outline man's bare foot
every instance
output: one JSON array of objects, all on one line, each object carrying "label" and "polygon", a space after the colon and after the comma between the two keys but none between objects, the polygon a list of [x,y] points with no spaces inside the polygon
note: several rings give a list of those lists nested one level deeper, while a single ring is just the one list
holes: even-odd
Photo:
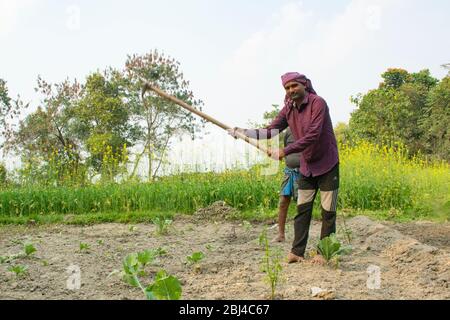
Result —
[{"label": "man's bare foot", "polygon": [[290,252],[287,257],[288,264],[289,263],[303,262],[304,261],[304,257],[298,256],[294,254],[291,252]]},{"label": "man's bare foot", "polygon": [[311,259],[311,263],[313,264],[320,265],[325,265],[326,263],[326,261],[322,255],[318,254],[317,254]]},{"label": "man's bare foot", "polygon": [[279,235],[275,237],[272,241],[273,242],[284,242],[285,240],[285,236],[283,235]]}]

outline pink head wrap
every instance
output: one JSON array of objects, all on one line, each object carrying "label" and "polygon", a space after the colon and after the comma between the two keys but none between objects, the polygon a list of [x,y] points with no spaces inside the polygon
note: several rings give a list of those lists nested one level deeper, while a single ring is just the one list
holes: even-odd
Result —
[{"label": "pink head wrap", "polygon": [[282,83],[283,87],[289,82],[293,81],[298,82],[304,85],[305,86],[307,91],[314,94],[317,94],[314,89],[310,80],[304,75],[297,72],[290,72],[281,76]]}]

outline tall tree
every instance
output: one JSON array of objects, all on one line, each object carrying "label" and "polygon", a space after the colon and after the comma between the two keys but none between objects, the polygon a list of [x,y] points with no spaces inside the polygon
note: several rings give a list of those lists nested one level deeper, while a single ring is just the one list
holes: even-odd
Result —
[{"label": "tall tree", "polygon": [[36,91],[40,93],[42,97],[41,104],[36,111],[28,115],[24,120],[20,121],[19,128],[12,141],[15,150],[20,152],[24,163],[28,163],[36,168],[43,165],[47,165],[53,162],[57,162],[62,170],[58,170],[58,179],[62,179],[69,170],[74,177],[77,176],[81,158],[81,147],[80,143],[72,133],[70,128],[73,121],[71,118],[71,109],[81,97],[82,91],[82,85],[76,81],[72,82],[68,80],[55,84],[48,83],[40,77],[38,77]]},{"label": "tall tree", "polygon": [[155,178],[171,145],[172,138],[178,134],[189,133],[193,137],[200,126],[200,121],[187,111],[175,104],[151,93],[147,94],[144,98],[140,95],[144,79],[153,83],[170,94],[201,110],[202,101],[194,99],[194,94],[189,88],[189,82],[185,80],[178,61],[155,50],[147,54],[128,56],[125,72],[127,85],[127,102],[132,113],[132,125],[138,127],[140,132],[140,142],[143,147],[143,151],[137,155],[137,159],[133,173],[134,174],[141,158],[146,154],[148,163],[148,177],[150,181]]},{"label": "tall tree", "polygon": [[[117,71],[113,69],[108,69],[102,73],[98,72],[92,74],[87,77],[82,97],[71,110],[71,118],[73,119],[72,132],[82,143],[89,155],[88,161],[89,165],[102,175],[104,178],[113,179],[119,166],[111,167],[109,161],[115,162],[119,165],[125,165],[126,155],[124,153],[126,150],[125,146],[133,146],[138,137],[138,128],[129,124],[129,120],[131,111],[126,104],[126,98],[124,89],[123,76]],[[107,172],[105,172],[105,166],[109,166]]]},{"label": "tall tree", "polygon": [[18,119],[23,111],[24,112],[28,105],[23,103],[19,95],[16,99],[12,99],[9,94],[9,92],[6,81],[0,78],[0,124],[1,128],[0,135],[0,146],[4,151],[8,152],[11,148],[11,139],[13,139],[14,133],[18,124]]},{"label": "tall tree", "polygon": [[349,126],[352,137],[365,139],[375,143],[384,143],[396,141],[405,144],[412,153],[424,150],[423,142],[424,128],[419,125],[422,120],[426,115],[427,106],[426,106],[428,94],[437,84],[438,80],[431,76],[429,70],[425,70],[415,73],[410,73],[402,69],[387,69],[389,70],[382,74],[383,81],[378,88],[370,91],[364,95],[359,95],[351,100],[357,105],[358,109],[352,113]]},{"label": "tall tree", "polygon": [[449,127],[450,121],[450,76],[447,76],[435,87],[431,91],[427,100],[427,116],[423,118],[420,125],[424,133],[424,141],[427,153],[433,154],[444,160],[450,161],[450,131]]}]

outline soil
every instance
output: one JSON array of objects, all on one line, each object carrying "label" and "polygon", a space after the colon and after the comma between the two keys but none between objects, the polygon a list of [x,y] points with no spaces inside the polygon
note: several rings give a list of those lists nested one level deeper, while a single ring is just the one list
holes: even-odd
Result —
[{"label": "soil", "polygon": [[[241,223],[227,219],[227,215],[235,212],[221,204],[217,204],[207,209],[203,209],[192,216],[176,216],[167,235],[157,235],[155,226],[151,224],[140,224],[130,225],[113,223],[88,226],[54,225],[32,226],[0,226],[0,256],[9,256],[23,251],[23,242],[31,241],[38,251],[31,257],[24,257],[0,264],[0,299],[146,299],[141,291],[123,282],[117,271],[121,271],[123,258],[129,253],[161,247],[166,248],[167,254],[145,269],[149,274],[141,279],[144,284],[149,284],[157,271],[163,268],[182,282],[182,299],[189,300],[219,299],[224,300],[251,299],[269,299],[270,288],[261,269],[261,261],[265,252],[259,244],[259,234],[267,227],[270,240],[277,234],[276,224],[272,226],[261,223]],[[293,235],[292,220],[287,225],[287,241],[283,243],[271,243],[271,247],[282,252],[282,280],[276,288],[276,299],[450,299],[450,253],[449,249],[450,225],[427,222],[400,224],[377,223],[362,215],[345,221],[351,232],[352,252],[341,257],[339,265],[316,266],[309,262],[286,264],[285,257],[289,251]],[[70,276],[70,265],[81,268],[81,288],[73,290],[68,289],[67,281]],[[312,221],[308,251],[316,246],[320,232],[321,221]],[[196,251],[201,251],[206,255],[196,268],[185,263],[186,257]],[[18,277],[7,268],[15,264],[28,265],[28,274]],[[380,270],[380,286],[374,286],[374,272]],[[312,297],[311,288],[318,292],[317,287],[325,291]],[[88,243],[89,249],[80,251],[80,243]],[[337,236],[344,242],[343,234]]]}]

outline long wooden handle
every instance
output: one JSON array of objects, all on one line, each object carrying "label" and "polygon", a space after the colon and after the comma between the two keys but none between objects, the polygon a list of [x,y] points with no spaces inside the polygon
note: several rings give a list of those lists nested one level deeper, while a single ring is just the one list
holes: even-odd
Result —
[{"label": "long wooden handle", "polygon": [[[171,101],[193,113],[214,124],[220,127],[225,130],[231,129],[231,127],[198,110],[194,108],[190,105],[183,101],[165,92],[159,88],[148,82],[145,82],[143,88],[142,97],[147,90],[151,90],[163,97]],[[241,139],[254,146],[260,150],[267,154],[268,150],[263,146],[261,146],[256,140],[251,139],[238,131],[235,134],[237,138]]]}]

